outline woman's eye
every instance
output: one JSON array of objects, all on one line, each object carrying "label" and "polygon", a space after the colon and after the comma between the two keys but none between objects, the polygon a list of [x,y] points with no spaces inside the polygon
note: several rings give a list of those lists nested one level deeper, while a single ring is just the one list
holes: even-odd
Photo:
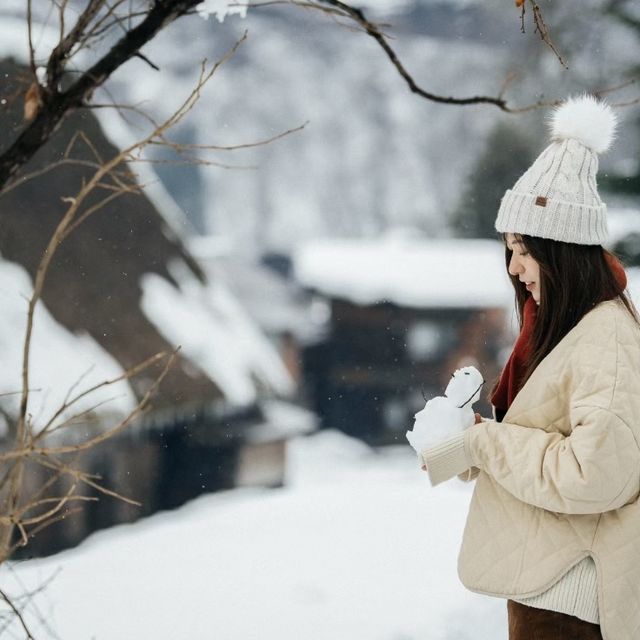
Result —
[{"label": "woman's eye", "polygon": [[522,252],[518,255],[525,257],[523,256],[528,256],[529,254],[529,252]]}]

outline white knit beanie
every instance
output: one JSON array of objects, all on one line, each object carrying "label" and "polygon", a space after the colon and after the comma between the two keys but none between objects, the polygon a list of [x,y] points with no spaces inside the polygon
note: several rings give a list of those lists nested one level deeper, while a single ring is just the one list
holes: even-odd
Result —
[{"label": "white knit beanie", "polygon": [[551,143],[502,199],[495,226],[499,233],[512,233],[551,239],[571,243],[593,245],[605,243],[607,237],[606,206],[599,197],[596,181],[598,166],[598,154],[607,150],[613,141],[617,121],[615,115],[609,106],[589,94],[570,99],[554,110],[551,119]]}]

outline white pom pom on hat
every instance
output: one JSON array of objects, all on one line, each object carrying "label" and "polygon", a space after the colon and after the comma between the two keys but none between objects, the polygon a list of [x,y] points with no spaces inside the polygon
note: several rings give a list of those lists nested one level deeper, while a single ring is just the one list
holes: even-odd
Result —
[{"label": "white pom pom on hat", "polygon": [[597,188],[598,154],[608,150],[614,138],[617,120],[611,108],[591,95],[583,95],[569,99],[553,111],[550,118],[551,142],[530,167],[503,197],[495,224],[497,232],[519,234],[578,244],[599,245],[605,244],[607,239],[606,206],[600,198]]},{"label": "white pom pom on hat", "polygon": [[555,109],[550,116],[550,126],[552,140],[559,141],[573,139],[578,141],[598,154],[603,153],[609,149],[614,139],[617,125],[617,118],[610,106],[591,95],[583,94],[583,95],[570,98]]}]

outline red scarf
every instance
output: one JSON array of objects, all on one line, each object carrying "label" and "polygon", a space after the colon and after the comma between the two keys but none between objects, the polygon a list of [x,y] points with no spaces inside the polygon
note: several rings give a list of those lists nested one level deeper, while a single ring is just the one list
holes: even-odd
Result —
[{"label": "red scarf", "polygon": [[[500,420],[507,411],[520,388],[530,354],[530,341],[537,315],[538,306],[530,295],[525,302],[523,312],[523,325],[512,352],[502,372],[498,385],[491,396],[491,403],[496,409],[496,417]],[[619,284],[626,289],[627,279],[623,266],[615,257],[605,254],[607,261]]]}]

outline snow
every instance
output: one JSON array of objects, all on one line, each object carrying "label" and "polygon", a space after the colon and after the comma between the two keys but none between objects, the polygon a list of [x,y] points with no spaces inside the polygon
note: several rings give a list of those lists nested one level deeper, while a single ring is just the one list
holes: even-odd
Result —
[{"label": "snow", "polygon": [[[407,445],[375,452],[359,442],[330,431],[294,440],[289,447],[288,487],[276,490],[238,490],[201,497],[176,511],[158,514],[133,525],[124,525],[93,535],[76,549],[42,560],[16,563],[4,568],[3,588],[13,594],[32,588],[55,576],[43,592],[35,596],[29,612],[35,608],[64,640],[131,638],[215,640],[337,640],[506,640],[506,614],[504,601],[474,594],[461,587],[456,574],[457,553],[472,487],[456,480],[434,489],[417,466],[415,456]],[[34,637],[52,637],[42,633],[42,624],[32,615]]]},{"label": "snow", "polygon": [[608,239],[607,246],[612,247],[625,238],[632,234],[640,234],[640,210],[631,208],[608,208],[607,215]]},{"label": "snow", "polygon": [[221,24],[228,15],[239,15],[243,18],[246,17],[247,9],[247,4],[242,5],[238,3],[229,3],[228,0],[205,0],[196,6],[196,10],[200,16],[207,20],[210,15],[214,15]]},{"label": "snow", "polygon": [[210,279],[226,286],[250,314],[253,321],[269,336],[277,337],[288,332],[300,344],[313,343],[324,330],[327,317],[319,316],[317,307],[314,302],[298,284],[278,274],[271,269],[255,260],[243,258],[235,252],[232,241],[228,237],[220,236],[193,236],[187,243],[188,250],[195,257]]},{"label": "snow", "polygon": [[640,310],[640,267],[633,267],[626,270],[627,272],[628,286],[627,288],[631,298],[636,308]]},{"label": "snow", "polygon": [[215,281],[203,286],[185,265],[176,262],[171,265],[172,276],[180,283],[180,288],[176,288],[167,280],[156,274],[146,273],[141,280],[142,295],[141,308],[150,321],[171,344],[180,345],[183,355],[199,367],[217,384],[231,403],[241,405],[250,403],[257,398],[257,383],[267,387],[280,394],[287,395],[293,392],[294,385],[275,349],[270,345],[224,286]]},{"label": "snow", "polygon": [[460,434],[475,423],[473,404],[478,401],[483,386],[485,382],[481,373],[474,366],[470,366],[455,370],[442,396],[437,396],[430,399],[422,410],[416,413],[412,431],[407,431],[406,436],[414,450],[418,453]]},{"label": "snow", "polygon": [[[21,15],[7,15],[12,10],[8,7],[3,7],[0,29],[0,58],[11,57],[25,64],[29,59],[29,46],[26,19]],[[34,20],[33,35],[34,52],[36,61],[43,61],[47,59],[50,52],[58,44],[59,33],[53,26],[39,23]],[[21,2],[23,12],[26,4]]]},{"label": "snow", "polygon": [[421,2],[416,2],[416,0],[365,0],[357,4],[379,16],[387,16],[402,12],[403,10],[407,10],[418,4],[448,4],[462,8],[478,4],[478,0],[421,0]]},{"label": "snow", "polygon": [[[36,425],[45,423],[63,402],[68,390],[82,378],[75,392],[80,392],[97,383],[117,377],[123,373],[123,369],[93,338],[85,334],[75,335],[56,322],[42,303],[35,309],[30,364],[30,398],[28,408],[29,413],[34,416]],[[0,370],[0,394],[21,390],[22,353],[27,316],[28,298],[33,290],[31,278],[23,267],[0,259],[0,325],[4,328],[0,333],[0,352],[2,359]],[[122,381],[90,395],[77,404],[70,415],[89,409],[99,402],[110,400],[96,411],[104,418],[127,415],[136,405],[135,397],[128,383]],[[3,410],[17,416],[20,398],[19,393],[0,397]]]},{"label": "snow", "polygon": [[294,268],[297,279],[303,284],[328,296],[344,298],[359,304],[370,304],[385,300],[402,306],[463,308],[468,307],[502,307],[511,305],[513,296],[504,261],[504,248],[500,242],[488,240],[435,240],[403,238],[385,236],[372,240],[320,240],[301,245],[294,254]]},{"label": "snow", "polygon": [[[612,248],[620,241],[631,236],[640,234],[640,210],[632,208],[609,208],[607,222],[609,235],[607,247]],[[637,308],[640,309],[640,267],[631,267],[626,269],[628,284],[627,288],[632,300]]]},{"label": "snow", "polygon": [[318,424],[318,417],[310,411],[294,404],[274,399],[261,401],[260,406],[265,418],[265,422],[248,428],[246,432],[247,441],[255,444],[273,442],[316,431]]}]

